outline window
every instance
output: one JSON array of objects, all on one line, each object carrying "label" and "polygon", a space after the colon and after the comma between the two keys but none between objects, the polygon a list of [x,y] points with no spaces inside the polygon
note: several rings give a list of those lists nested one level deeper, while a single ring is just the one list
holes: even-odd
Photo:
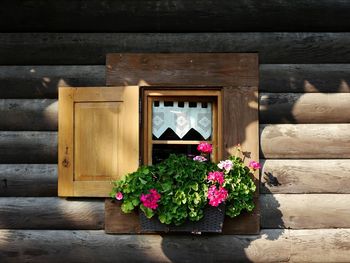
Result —
[{"label": "window", "polygon": [[173,88],[169,89],[161,88],[155,89],[149,88],[145,88],[143,94],[143,104],[142,108],[143,112],[143,163],[148,164],[157,163],[167,158],[170,153],[185,154],[193,157],[198,154],[196,147],[201,141],[207,141],[213,145],[213,152],[211,156],[212,161],[217,161],[222,158],[222,90],[219,88],[197,89],[189,89]]},{"label": "window", "polygon": [[[196,152],[194,147],[198,141],[206,140],[214,144],[214,152],[211,157],[214,162],[233,153],[233,146],[240,143],[245,150],[249,151],[253,160],[259,160],[258,97],[258,54],[226,53],[191,53],[123,54],[107,54],[106,77],[108,87],[76,88],[59,88],[59,133],[58,186],[59,196],[107,197],[111,189],[111,181],[137,169],[140,160],[147,164],[159,161],[164,158],[171,152],[180,152],[190,155]],[[123,215],[118,208],[106,201],[105,231],[109,233],[138,233],[138,220],[135,214]],[[223,233],[228,234],[251,234],[259,232],[258,192],[256,198],[257,209],[251,214],[240,216],[234,219],[225,219]],[[161,119],[156,119],[156,113],[163,113],[171,116],[176,108],[178,112],[188,111],[191,117],[201,112],[210,116],[207,120],[203,119],[202,128],[196,123],[177,132],[175,124],[166,119],[165,129],[160,125]],[[183,126],[186,120],[179,118],[178,123]],[[258,186],[259,175],[255,179]],[[142,107],[140,108],[140,94]]]}]

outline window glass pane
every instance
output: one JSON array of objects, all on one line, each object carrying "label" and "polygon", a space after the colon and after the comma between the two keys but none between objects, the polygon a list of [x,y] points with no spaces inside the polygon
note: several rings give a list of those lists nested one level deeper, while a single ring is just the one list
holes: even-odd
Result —
[{"label": "window glass pane", "polygon": [[179,145],[159,144],[154,144],[153,147],[152,156],[152,160],[153,164],[154,164],[158,163],[167,158],[168,158],[171,153],[178,154],[184,154],[191,158],[192,158],[197,155],[198,155],[197,146],[198,145]]}]

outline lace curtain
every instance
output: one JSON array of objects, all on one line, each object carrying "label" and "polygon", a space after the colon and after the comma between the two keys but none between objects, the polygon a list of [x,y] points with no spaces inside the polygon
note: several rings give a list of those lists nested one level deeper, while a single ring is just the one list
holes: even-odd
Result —
[{"label": "lace curtain", "polygon": [[179,102],[174,101],[172,106],[165,106],[163,101],[159,101],[157,104],[153,103],[152,108],[152,132],[155,137],[158,138],[169,128],[173,130],[181,139],[188,133],[190,129],[193,129],[203,136],[204,139],[208,139],[211,135],[212,129],[212,107],[211,103],[204,103],[206,104],[200,102],[196,103],[191,103],[191,108],[189,102],[183,102],[179,107]]}]

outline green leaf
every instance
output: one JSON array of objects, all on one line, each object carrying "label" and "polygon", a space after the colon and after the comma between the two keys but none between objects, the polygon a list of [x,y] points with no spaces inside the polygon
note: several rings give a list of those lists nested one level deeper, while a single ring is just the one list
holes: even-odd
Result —
[{"label": "green leaf", "polygon": [[140,177],[139,178],[140,182],[144,185],[148,182]]},{"label": "green leaf", "polygon": [[171,190],[172,186],[172,183],[171,182],[168,182],[164,183],[161,185],[163,190],[166,192],[167,191]]},{"label": "green leaf", "polygon": [[191,185],[191,187],[194,191],[198,191],[198,183],[194,183],[196,184]]},{"label": "green leaf", "polygon": [[124,201],[124,202],[121,206],[121,210],[125,213],[130,213],[134,208],[134,204],[133,206],[132,202],[128,201]]},{"label": "green leaf", "polygon": [[154,212],[152,209],[148,208],[143,205],[141,205],[140,208],[144,213],[147,218],[149,219],[153,217],[155,213]]}]

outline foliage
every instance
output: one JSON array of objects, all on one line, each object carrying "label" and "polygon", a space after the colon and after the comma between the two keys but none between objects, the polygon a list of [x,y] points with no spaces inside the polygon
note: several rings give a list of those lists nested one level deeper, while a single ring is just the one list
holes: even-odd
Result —
[{"label": "foliage", "polygon": [[[243,210],[252,211],[254,207],[253,194],[256,189],[255,185],[251,177],[254,169],[245,166],[243,159],[232,155],[227,161],[232,163],[230,171],[224,168],[209,161],[198,161],[198,158],[191,159],[183,155],[179,155],[171,154],[169,158],[159,164],[147,166],[142,166],[136,171],[125,176],[123,180],[115,181],[113,189],[110,195],[118,200],[122,200],[121,208],[124,213],[128,213],[139,207],[149,219],[155,215],[157,215],[161,223],[179,225],[183,223],[187,220],[196,221],[200,220],[203,216],[205,205],[210,205],[218,206],[223,200],[226,205],[226,214],[231,217],[239,215]],[[220,173],[224,180],[220,179]]]}]

